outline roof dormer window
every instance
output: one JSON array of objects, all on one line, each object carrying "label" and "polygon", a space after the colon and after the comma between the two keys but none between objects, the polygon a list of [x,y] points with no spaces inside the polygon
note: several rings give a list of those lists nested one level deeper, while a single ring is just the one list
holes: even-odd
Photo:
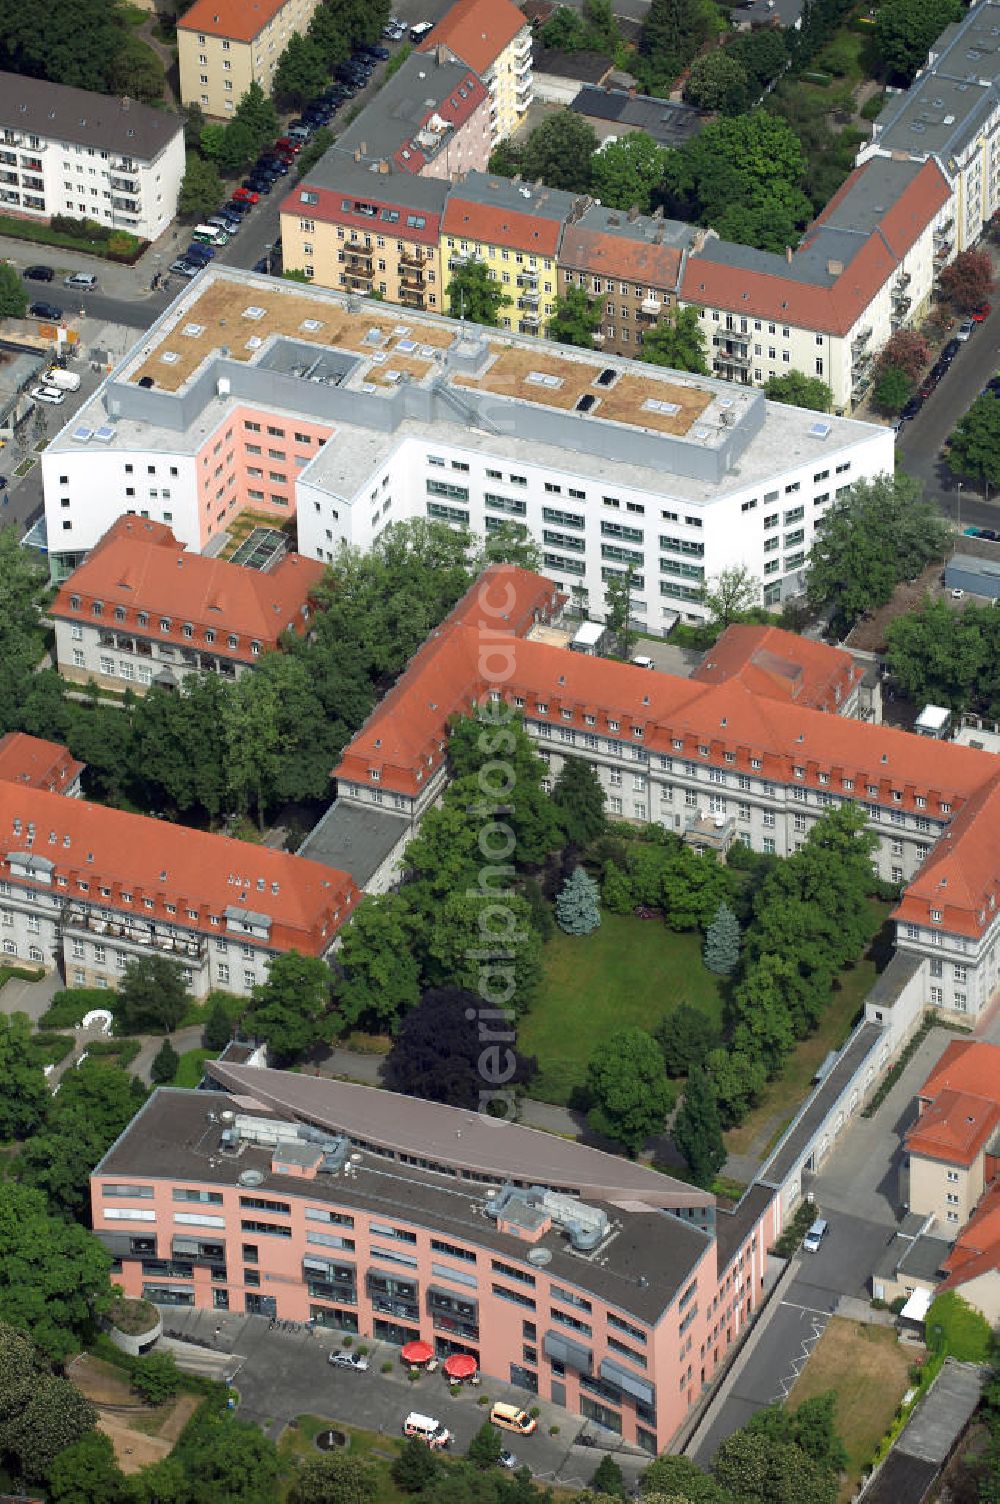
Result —
[{"label": "roof dormer window", "polygon": [[931,921],[934,923],[941,923],[942,919],[942,911],[938,909],[931,909],[930,914]]}]

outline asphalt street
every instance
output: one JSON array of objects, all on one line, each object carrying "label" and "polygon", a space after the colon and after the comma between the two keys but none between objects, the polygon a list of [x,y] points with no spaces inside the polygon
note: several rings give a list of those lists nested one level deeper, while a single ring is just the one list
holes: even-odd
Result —
[{"label": "asphalt street", "polygon": [[1000,368],[1000,299],[994,299],[992,314],[975,331],[958,355],[936,390],[926,401],[916,419],[904,426],[897,440],[897,456],[901,468],[922,482],[927,497],[937,503],[946,516],[964,525],[1000,528],[1000,496],[988,501],[967,481],[960,488],[941,457],[941,451],[950,433],[990,379]]}]

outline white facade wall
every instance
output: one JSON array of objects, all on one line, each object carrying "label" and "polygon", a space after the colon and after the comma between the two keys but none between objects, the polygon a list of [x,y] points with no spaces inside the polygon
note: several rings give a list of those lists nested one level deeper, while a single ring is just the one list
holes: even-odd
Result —
[{"label": "white facade wall", "polygon": [[160,236],[176,216],[178,193],[185,169],[183,126],[179,123],[175,134],[154,158],[146,161],[131,155],[126,135],[119,150],[112,151],[37,135],[20,129],[0,127],[0,207],[43,221],[57,214],[91,219],[151,241]]},{"label": "white facade wall", "polygon": [[299,485],[299,549],[309,557],[332,561],[342,540],[365,549],[388,522],[423,516],[468,526],[480,536],[505,519],[524,526],[543,549],[543,571],[569,592],[583,588],[591,613],[602,611],[605,579],[635,563],[644,583],[634,593],[633,615],[655,633],[675,610],[696,621],[706,613],[699,597],[703,583],[727,567],[744,564],[764,582],[764,600],[773,605],[802,593],[806,560],[819,520],[840,492],[856,481],[893,471],[892,432],[887,429],[851,445],[827,450],[818,441],[815,460],[775,474],[766,484],[742,485],[737,477],[709,503],[672,499],[667,474],[658,493],[613,485],[574,471],[571,453],[559,468],[485,454],[485,442],[474,449],[438,439],[404,436],[387,464],[351,499],[325,492],[305,474]]},{"label": "white facade wall", "polygon": [[[86,443],[73,442],[55,452],[51,446],[41,455],[50,569],[55,580],[63,580],[98,542],[120,516],[131,513],[169,524],[180,544],[200,552],[201,536],[196,462],[193,454],[137,449],[105,449],[92,439]],[[69,435],[76,425],[75,419],[64,432]]]},{"label": "white facade wall", "polygon": [[[154,634],[144,635],[130,626],[117,627],[112,619],[95,624],[57,619],[55,624],[56,665],[60,674],[71,681],[86,683],[91,680],[101,687],[120,691],[123,683],[139,694],[145,693],[161,674],[169,674],[176,685],[193,673],[215,672],[225,679],[233,680],[252,670],[252,665],[228,658],[204,644],[196,648],[161,640]],[[220,640],[224,645],[227,633],[221,629]]]}]

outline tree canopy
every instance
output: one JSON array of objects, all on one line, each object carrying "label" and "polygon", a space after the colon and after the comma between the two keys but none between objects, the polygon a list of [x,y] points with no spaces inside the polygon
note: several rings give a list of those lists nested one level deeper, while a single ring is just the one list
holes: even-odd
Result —
[{"label": "tree canopy", "polygon": [[562,110],[549,116],[530,133],[520,158],[521,170],[526,180],[532,182],[540,180],[550,187],[580,193],[589,191],[591,183],[591,163],[597,144],[596,136],[591,126],[581,117],[568,110]]},{"label": "tree canopy", "polygon": [[888,602],[899,581],[916,578],[927,564],[943,556],[948,536],[947,526],[933,505],[923,500],[920,485],[902,473],[855,482],[843,497],[837,498],[823,519],[823,525],[810,553],[806,587],[811,605],[831,608],[833,630],[842,638],[860,616]]},{"label": "tree canopy", "polygon": [[640,80],[645,92],[652,95],[667,95],[679,75],[713,33],[722,29],[718,8],[706,0],[652,0],[640,32],[639,52],[630,60],[630,68]]},{"label": "tree canopy", "polygon": [[947,456],[948,467],[956,474],[970,477],[987,487],[1000,487],[1000,397],[991,391],[980,395],[959,421],[951,436]]},{"label": "tree canopy", "polygon": [[644,361],[676,370],[708,375],[709,371],[707,356],[707,342],[699,321],[699,310],[693,307],[675,308],[664,311],[659,321],[644,333],[640,354]]},{"label": "tree canopy", "polygon": [[971,711],[993,719],[1000,716],[1000,613],[992,606],[966,602],[961,610],[953,610],[946,600],[926,601],[915,611],[899,616],[890,623],[887,632],[889,668],[906,695],[919,704],[931,703],[948,706],[957,713]]},{"label": "tree canopy", "polygon": [[832,389],[820,378],[807,376],[797,370],[785,374],[771,376],[765,385],[765,395],[769,400],[825,413],[831,410],[833,399]]},{"label": "tree canopy", "polygon": [[591,160],[591,191],[605,206],[627,210],[637,206],[642,213],[649,213],[654,192],[663,180],[667,152],[645,132],[634,131],[608,142],[595,152]]},{"label": "tree canopy", "polygon": [[588,349],[593,348],[593,336],[601,322],[601,306],[598,300],[590,297],[583,287],[573,286],[555,298],[553,313],[548,322],[549,337],[562,343]]},{"label": "tree canopy", "polygon": [[305,955],[292,951],[271,957],[267,980],[253,989],[252,1001],[246,1015],[246,1026],[258,1037],[265,1040],[276,1058],[285,1063],[298,1059],[316,1044],[329,1038],[334,1026],[330,1018],[333,976],[327,963],[320,957]]},{"label": "tree canopy", "polygon": [[411,1095],[469,1108],[480,1108],[483,1097],[501,1088],[512,1089],[525,1084],[534,1072],[534,1062],[519,1055],[513,1042],[513,1028],[509,1042],[497,1037],[505,1031],[497,1023],[494,1009],[490,1014],[488,1041],[481,1037],[479,1017],[484,1005],[480,995],[457,987],[444,987],[426,992],[419,1005],[404,1016],[385,1064],[384,1077],[388,1088]]},{"label": "tree canopy", "polygon": [[988,250],[973,248],[959,253],[954,260],[943,268],[939,277],[939,286],[942,297],[946,298],[958,313],[964,316],[971,313],[984,303],[992,290],[994,281],[991,256]]},{"label": "tree canopy", "polygon": [[450,317],[488,326],[497,326],[501,309],[511,306],[513,301],[485,263],[473,260],[456,267],[452,272],[448,287],[448,311]]},{"label": "tree canopy", "polygon": [[122,975],[114,1007],[115,1022],[119,1032],[151,1032],[161,1030],[171,1031],[178,1026],[188,1006],[189,1001],[183,967],[177,962],[159,954],[129,960]]},{"label": "tree canopy", "polygon": [[663,1128],[665,1118],[673,1102],[673,1094],[665,1076],[662,1054],[651,1036],[639,1028],[628,1028],[615,1032],[595,1049],[588,1066],[587,1085],[592,1104],[588,1115],[591,1125],[598,1131],[622,1143],[633,1157],[639,1152],[653,1133]]},{"label": "tree canopy", "polygon": [[37,1190],[7,1181],[0,1183],[0,1320],[29,1333],[39,1348],[51,1358],[62,1358],[82,1338],[110,1297],[110,1255],[90,1232],[51,1215],[44,1195]]},{"label": "tree canopy", "polygon": [[799,233],[812,216],[812,206],[805,192],[806,160],[799,138],[783,118],[760,108],[749,113],[708,123],[701,132],[677,150],[668,153],[664,176],[664,195],[668,211],[676,217],[712,226],[722,238],[761,249],[781,252],[798,241]]},{"label": "tree canopy", "polygon": [[891,82],[905,86],[911,82],[916,73],[926,62],[931,45],[949,24],[962,18],[963,10],[960,0],[883,0],[876,13],[875,28],[875,41],[878,53]]}]

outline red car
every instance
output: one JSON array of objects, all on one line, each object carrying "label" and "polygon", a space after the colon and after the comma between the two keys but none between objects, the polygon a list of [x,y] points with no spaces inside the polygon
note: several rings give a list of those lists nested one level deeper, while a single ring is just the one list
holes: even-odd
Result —
[{"label": "red car", "polygon": [[259,195],[255,192],[240,186],[232,195],[234,200],[244,202],[255,205],[259,202]]},{"label": "red car", "polygon": [[981,323],[988,317],[991,311],[991,304],[987,302],[972,311],[971,317],[974,323]]},{"label": "red car", "polygon": [[293,141],[287,137],[277,139],[274,145],[274,150],[286,156],[297,156],[302,148],[301,143]]}]

